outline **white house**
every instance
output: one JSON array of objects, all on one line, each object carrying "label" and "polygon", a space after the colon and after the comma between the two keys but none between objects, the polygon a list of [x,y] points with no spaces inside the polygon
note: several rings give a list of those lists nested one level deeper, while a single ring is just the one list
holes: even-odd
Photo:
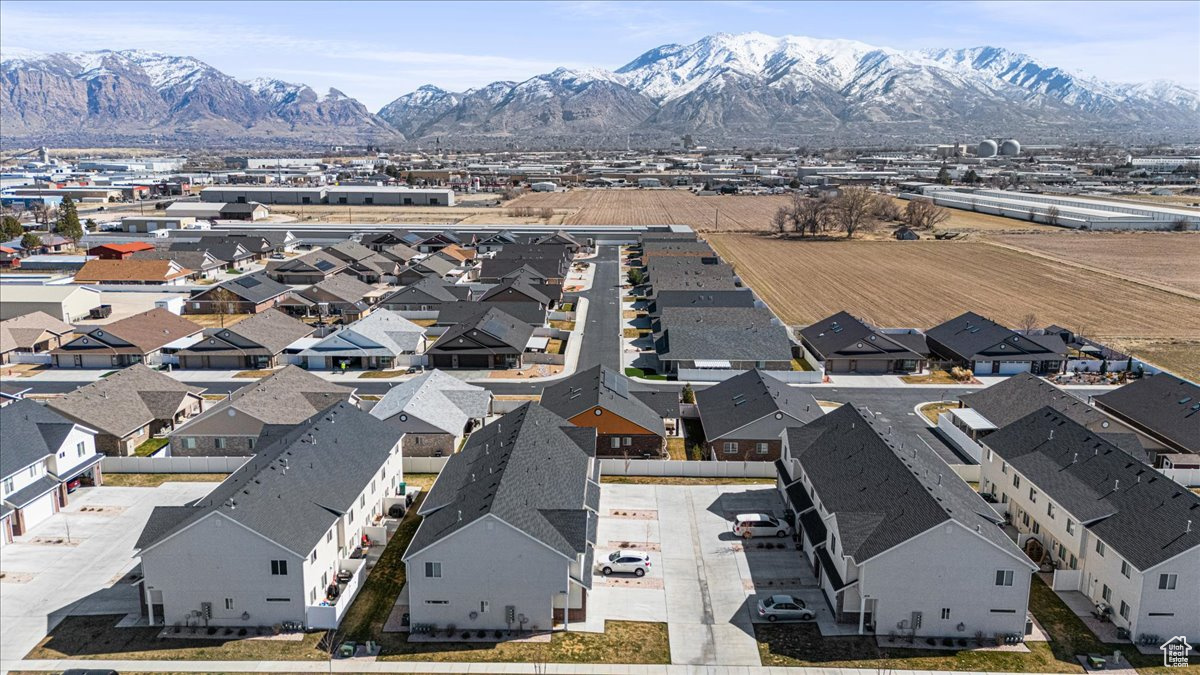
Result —
[{"label": "white house", "polygon": [[530,402],[473,434],[462,451],[451,457],[419,509],[423,519],[405,554],[411,622],[414,628],[454,626],[466,630],[550,630],[562,620],[583,621],[591,583],[600,491],[594,429],[576,427],[539,405]]},{"label": "white house", "polygon": [[330,334],[297,354],[301,364],[310,369],[337,368],[344,364],[347,368],[366,369],[389,369],[423,364],[423,354],[428,342],[423,328],[397,314],[385,309],[377,309],[370,314]]},{"label": "white house", "polygon": [[57,512],[68,503],[70,493],[78,484],[99,485],[102,481],[100,463],[102,456],[96,453],[95,431],[76,423],[31,399],[24,399],[0,408],[0,499],[0,545],[10,543],[14,537],[24,534]]},{"label": "white house", "polygon": [[1054,567],[1054,589],[1082,593],[1103,609],[1111,610],[1111,620],[1134,640],[1153,637],[1157,645],[1173,636],[1184,636],[1191,642],[1200,641],[1200,497],[1174,482],[1059,411],[1045,407],[981,439],[985,455],[981,464],[980,490],[997,501],[1024,541],[1036,538],[1047,553],[1046,562]]},{"label": "white house", "polygon": [[151,624],[252,627],[298,622],[310,629],[334,629],[342,619],[366,576],[364,546],[386,545],[388,508],[404,499],[398,490],[402,480],[401,433],[344,401],[320,413],[264,447],[208,495],[186,506],[156,507],[137,542],[143,568],[142,602]]},{"label": "white house", "polygon": [[838,623],[857,624],[859,633],[911,635],[925,637],[1023,636],[1033,564],[1002,530],[1002,518],[936,455],[924,448],[905,448],[867,412],[847,404],[800,428],[783,431],[783,458],[777,462],[781,490],[795,515],[804,554]]}]

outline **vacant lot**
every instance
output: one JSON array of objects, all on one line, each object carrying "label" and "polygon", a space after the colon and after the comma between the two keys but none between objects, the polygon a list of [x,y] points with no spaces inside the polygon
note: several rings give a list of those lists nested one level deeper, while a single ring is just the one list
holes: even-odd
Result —
[{"label": "vacant lot", "polygon": [[548,207],[569,212],[562,223],[569,225],[648,225],[683,224],[704,232],[755,232],[771,230],[771,218],[778,208],[792,202],[787,195],[742,195],[698,196],[685,189],[574,189],[566,192],[542,193],[527,193],[509,203],[508,207]]},{"label": "vacant lot", "polygon": [[1003,244],[1089,266],[1117,275],[1169,286],[1200,295],[1200,233],[1165,233],[1149,232],[1129,233],[1061,232],[1051,234],[1007,234],[988,237]]},{"label": "vacant lot", "polygon": [[1013,326],[1026,314],[1035,313],[1040,324],[1058,323],[1096,337],[1179,338],[1200,339],[1200,301],[1087,270],[1066,266],[984,243],[934,241],[902,242],[809,242],[748,235],[712,235],[707,238],[769,305],[789,323],[803,325],[844,309],[884,326],[931,327],[968,309]]}]

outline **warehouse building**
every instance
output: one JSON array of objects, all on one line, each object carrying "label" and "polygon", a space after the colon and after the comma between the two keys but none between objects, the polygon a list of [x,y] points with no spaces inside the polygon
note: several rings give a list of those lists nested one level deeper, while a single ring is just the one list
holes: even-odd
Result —
[{"label": "warehouse building", "polygon": [[[1149,204],[1145,205],[1068,196],[1025,193],[988,189],[925,191],[924,195],[939,206],[993,214],[1025,221],[1042,223],[1077,229],[1112,230],[1155,230],[1200,229],[1200,213],[1192,210]],[[900,198],[911,199],[918,195],[912,193],[900,193]]]},{"label": "warehouse building", "polygon": [[246,203],[255,202],[263,204],[288,204],[295,205],[324,203],[326,187],[306,188],[269,187],[238,185],[224,185],[204,188],[201,193],[201,201],[212,203]]},{"label": "warehouse building", "polygon": [[331,204],[348,205],[381,205],[454,206],[454,192],[450,189],[419,189],[403,187],[368,186],[339,186],[326,189],[327,202]]}]

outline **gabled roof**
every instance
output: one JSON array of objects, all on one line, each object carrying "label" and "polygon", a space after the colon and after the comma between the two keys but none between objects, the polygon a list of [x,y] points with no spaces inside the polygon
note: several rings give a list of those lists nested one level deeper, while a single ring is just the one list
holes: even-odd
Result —
[{"label": "gabled roof", "polygon": [[305,558],[343,514],[358,506],[359,496],[394,452],[402,433],[344,401],[314,416],[285,435],[257,450],[257,454],[207,495],[186,507],[157,507],[134,547],[143,551],[202,518],[219,513],[300,556]]},{"label": "gabled roof", "polygon": [[215,257],[211,251],[207,250],[200,251],[178,250],[163,248],[153,248],[146,250],[140,250],[132,254],[132,260],[173,260],[186,269],[197,271],[205,271],[221,267],[227,263]]},{"label": "gabled roof", "polygon": [[330,382],[297,366],[289,365],[271,375],[234,391],[229,397],[216,403],[171,434],[186,436],[191,430],[201,426],[212,427],[211,423],[234,419],[237,414],[229,414],[231,410],[258,420],[261,425],[293,425],[298,424],[338,402],[349,400],[354,396],[354,389]]},{"label": "gabled roof", "polygon": [[518,352],[523,352],[533,332],[533,326],[523,321],[519,320],[493,306],[475,317],[448,328],[429,350],[434,350],[461,338],[470,337],[478,333],[486,334]]},{"label": "gabled roof", "polygon": [[926,448],[902,447],[899,440],[876,422],[873,415],[852,405],[845,405],[799,429],[787,429],[788,454],[798,461],[811,482],[819,504],[835,516],[841,553],[851,557],[859,564],[942,523],[953,521],[1034,568],[1000,526],[1002,521],[989,505],[951,470],[950,466]]},{"label": "gabled roof", "polygon": [[823,360],[831,358],[846,358],[865,359],[876,358],[917,360],[923,358],[921,353],[912,351],[905,345],[894,339],[892,335],[884,333],[846,312],[842,311],[803,329],[799,332],[803,338],[816,352],[817,357]]},{"label": "gabled roof", "polygon": [[222,283],[212,288],[198,293],[195,297],[206,295],[216,289],[222,289],[230,292],[245,301],[255,304],[260,304],[278,297],[290,291],[291,288],[268,277],[265,273],[260,272],[253,274],[241,276]]},{"label": "gabled roof", "polygon": [[459,300],[440,304],[436,325],[455,325],[473,320],[493,307],[507,315],[533,326],[541,326],[546,323],[547,311],[546,306],[533,302],[492,302]]},{"label": "gabled roof", "polygon": [[[395,313],[385,309],[377,309],[371,313],[325,337],[303,352],[316,354],[332,352],[382,350],[391,356],[416,352],[420,347],[424,338],[424,328]],[[356,335],[378,346],[362,346],[363,339],[356,339]]]},{"label": "gabled roof", "polygon": [[0,408],[0,478],[7,478],[27,467],[56,453],[76,423],[53,410],[31,399],[24,399]]},{"label": "gabled roof", "polygon": [[543,390],[541,401],[543,406],[565,419],[570,419],[597,406],[645,429],[660,436],[666,435],[662,417],[630,392],[628,378],[602,365],[598,365],[587,370],[581,371]]},{"label": "gabled roof", "polygon": [[753,293],[748,289],[738,289],[736,290],[666,290],[656,293],[653,302],[652,314],[659,314],[662,310],[673,307],[710,308],[716,307],[739,308],[753,308],[755,304]]},{"label": "gabled roof", "polygon": [[435,255],[444,257],[454,262],[455,264],[462,263],[475,257],[473,250],[465,249],[456,244],[451,244],[438,251]]},{"label": "gabled roof", "polygon": [[398,243],[385,247],[380,251],[380,255],[399,262],[406,263],[421,254],[417,250],[403,244]]},{"label": "gabled roof", "polygon": [[268,268],[271,273],[321,273],[329,276],[348,267],[348,262],[322,250],[317,250],[296,258],[282,262]]},{"label": "gabled roof", "polygon": [[1200,386],[1167,373],[1161,373],[1141,378],[1112,391],[1092,398],[1096,403],[1179,447],[1194,453],[1200,453]]},{"label": "gabled roof", "polygon": [[[194,335],[202,331],[202,327],[163,308],[155,308],[105,325],[88,328],[85,336],[71,341],[68,345],[76,345],[85,339],[102,338],[102,333],[106,333],[132,345],[144,353],[155,351],[180,338]],[[61,353],[67,349],[65,345],[52,353]]]},{"label": "gabled roof", "polygon": [[979,440],[1023,475],[1040,491],[1077,518],[1109,546],[1140,570],[1145,570],[1200,545],[1200,497],[1053,409],[1043,408]]},{"label": "gabled roof", "polygon": [[444,258],[439,257],[434,254],[420,260],[410,262],[409,267],[427,271],[441,277],[446,276],[458,266]]},{"label": "gabled roof", "polygon": [[355,241],[347,239],[324,249],[322,249],[328,253],[344,260],[354,262],[369,258],[376,254],[375,252]]},{"label": "gabled roof", "polygon": [[154,250],[155,248],[153,244],[146,242],[123,242],[121,243],[109,243],[99,244],[90,248],[89,252],[101,250],[119,253],[133,253],[141,251]]},{"label": "gabled roof", "polygon": [[1053,340],[1037,340],[1032,336],[1022,335],[993,321],[972,312],[968,312],[926,331],[927,338],[941,344],[959,358],[968,361],[978,356],[984,358],[998,357],[1007,360],[1028,360],[1032,358],[1052,359],[1065,354],[1067,348],[1055,335]]},{"label": "gabled roof", "polygon": [[822,416],[822,410],[813,395],[792,387],[762,371],[751,370],[704,389],[696,392],[696,399],[707,439],[711,441],[721,438],[748,424],[766,417],[780,414],[792,417],[800,424],[808,423]]},{"label": "gabled roof", "polygon": [[[266,311],[254,314],[230,327],[209,330],[205,340],[212,342],[219,341],[231,352],[246,351],[224,340],[232,334],[261,347],[269,354],[279,354],[286,347],[297,340],[312,335],[316,328],[273,308]],[[211,350],[198,349],[199,344],[179,351],[180,354],[213,354]]]},{"label": "gabled roof", "polygon": [[135,364],[48,402],[51,408],[93,429],[121,438],[156,420],[171,420],[187,399],[197,399],[204,389],[189,386],[161,372],[153,370],[143,364]]},{"label": "gabled roof", "polygon": [[241,238],[223,237],[203,237],[199,241],[193,242],[178,241],[169,243],[169,251],[207,251],[215,258],[230,262],[245,260],[254,256],[255,252],[245,246],[249,242]]},{"label": "gabled roof", "polygon": [[392,293],[381,300],[380,304],[413,302],[407,298],[419,300],[421,296],[426,296],[431,299],[442,302],[454,302],[460,299],[456,294],[452,293],[447,282],[439,278],[430,276],[421,279]]},{"label": "gabled roof", "polygon": [[982,415],[997,427],[1002,427],[1044,407],[1050,407],[1082,425],[1102,422],[1106,416],[1082,400],[1039,377],[1028,373],[1020,373],[1007,378],[984,389],[967,392],[959,395],[959,400]]},{"label": "gabled roof", "polygon": [[392,387],[387,393],[369,412],[378,419],[391,419],[403,414],[454,435],[462,434],[465,426],[470,419],[484,419],[490,411],[492,396],[491,392],[435,369],[415,378]]},{"label": "gabled roof", "polygon": [[527,403],[474,433],[461,452],[452,455],[419,509],[424,518],[405,554],[406,559],[477,520],[490,514],[571,560],[594,545],[593,528],[585,525],[598,516],[587,504],[589,490],[595,490],[590,471],[594,456],[595,430],[575,427],[538,404]]},{"label": "gabled roof", "polygon": [[510,278],[503,280],[484,293],[478,300],[483,301],[492,300],[499,297],[525,296],[528,300],[549,306],[550,298],[531,285],[525,278]]},{"label": "gabled roof", "polygon": [[[361,281],[350,274],[334,274],[304,290],[317,289],[341,299],[347,302],[354,303],[361,301],[374,290],[374,287]],[[306,294],[301,290],[301,295]]]},{"label": "gabled roof", "polygon": [[790,361],[792,357],[791,343],[786,328],[773,322],[774,317],[769,310],[761,308],[693,308],[671,307],[661,311],[661,328],[663,332],[658,345],[660,358],[670,360],[786,361]]},{"label": "gabled roof", "polygon": [[37,311],[8,319],[0,322],[0,353],[16,349],[30,349],[47,335],[58,337],[69,335],[74,331],[72,326],[42,311]]},{"label": "gabled roof", "polygon": [[169,260],[131,259],[112,260],[102,259],[88,260],[75,275],[75,283],[95,283],[136,281],[153,282],[164,282],[188,276],[192,272]]}]

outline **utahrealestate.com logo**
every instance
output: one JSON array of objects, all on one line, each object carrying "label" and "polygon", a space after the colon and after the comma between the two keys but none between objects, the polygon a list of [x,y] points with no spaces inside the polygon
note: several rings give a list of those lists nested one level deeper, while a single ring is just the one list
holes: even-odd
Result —
[{"label": "utahrealestate.com logo", "polygon": [[1177,636],[1172,638],[1159,647],[1163,653],[1164,663],[1164,667],[1188,667],[1192,647],[1186,640],[1185,636]]}]

